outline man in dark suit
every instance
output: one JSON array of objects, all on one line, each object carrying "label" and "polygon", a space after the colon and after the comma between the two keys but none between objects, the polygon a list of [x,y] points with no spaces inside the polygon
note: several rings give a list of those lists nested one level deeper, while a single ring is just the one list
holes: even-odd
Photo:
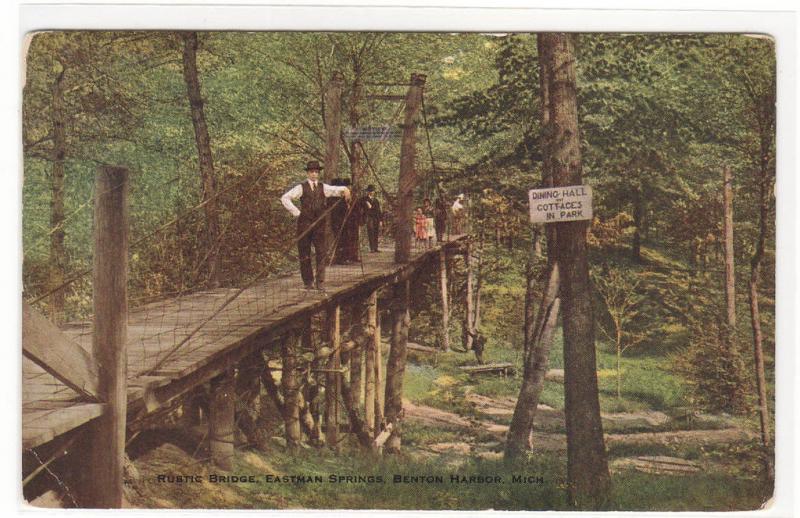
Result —
[{"label": "man in dark suit", "polygon": [[[326,262],[326,225],[323,217],[326,209],[326,197],[343,197],[350,200],[350,190],[345,186],[333,186],[325,184],[319,181],[319,173],[322,168],[317,160],[308,161],[306,166],[307,180],[295,186],[284,194],[281,198],[281,203],[297,219],[298,251],[301,275],[304,284],[307,289],[312,289],[314,285],[314,272],[311,265],[311,246],[315,248],[316,262],[316,288],[322,290],[324,286]],[[293,202],[299,199],[301,203],[301,209],[297,208]]]}]

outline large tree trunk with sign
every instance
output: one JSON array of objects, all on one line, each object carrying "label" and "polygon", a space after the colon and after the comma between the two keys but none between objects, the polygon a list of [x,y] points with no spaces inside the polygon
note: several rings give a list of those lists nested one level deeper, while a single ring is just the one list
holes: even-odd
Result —
[{"label": "large tree trunk with sign", "polygon": [[[556,224],[556,251],[561,281],[561,299],[564,337],[565,405],[567,440],[567,491],[570,504],[582,509],[601,509],[606,502],[610,488],[610,479],[601,423],[597,381],[594,319],[589,274],[586,237],[587,221],[573,221]],[[572,37],[564,33],[543,33],[538,36],[541,41],[540,66],[548,76],[550,103],[549,154],[554,186],[581,185],[582,172],[577,107],[575,61]]]},{"label": "large tree trunk with sign", "polygon": [[217,183],[211,150],[210,139],[205,117],[197,66],[198,37],[196,32],[183,32],[183,74],[186,85],[198,154],[202,185],[202,200],[204,208],[206,227],[204,243],[206,268],[209,286],[214,287],[219,287],[218,243],[219,231],[219,216],[216,199]]}]

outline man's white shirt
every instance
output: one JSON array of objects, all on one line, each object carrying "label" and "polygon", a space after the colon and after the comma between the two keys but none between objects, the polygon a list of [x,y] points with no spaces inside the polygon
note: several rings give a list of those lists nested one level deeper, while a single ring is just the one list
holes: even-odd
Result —
[{"label": "man's white shirt", "polygon": [[295,217],[299,217],[301,212],[293,202],[301,198],[303,191],[302,183],[308,183],[312,184],[312,191],[322,185],[324,197],[341,197],[348,188],[345,186],[332,186],[319,181],[313,182],[308,180],[297,185],[282,195],[281,200],[282,205]]}]

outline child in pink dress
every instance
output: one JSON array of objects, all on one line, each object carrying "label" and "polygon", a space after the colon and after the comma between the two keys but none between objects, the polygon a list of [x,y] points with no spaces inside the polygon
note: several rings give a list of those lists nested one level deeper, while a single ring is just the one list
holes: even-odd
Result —
[{"label": "child in pink dress", "polygon": [[423,243],[427,241],[427,219],[425,216],[421,207],[418,207],[415,212],[415,216],[414,220],[415,224],[415,233],[416,239],[418,243]]}]

